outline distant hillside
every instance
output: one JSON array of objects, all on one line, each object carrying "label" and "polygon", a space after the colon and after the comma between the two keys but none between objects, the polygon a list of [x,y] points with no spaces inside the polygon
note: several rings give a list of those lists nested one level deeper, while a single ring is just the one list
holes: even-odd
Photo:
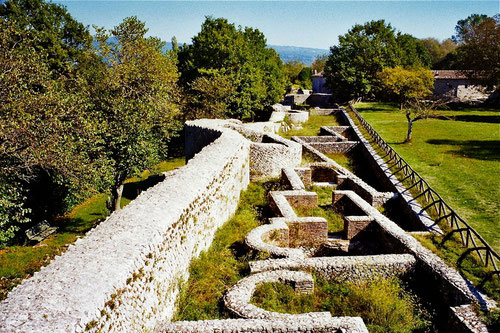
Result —
[{"label": "distant hillside", "polygon": [[321,49],[301,47],[289,46],[269,45],[269,47],[275,49],[280,56],[283,61],[286,61],[295,59],[305,63],[309,65],[314,61],[317,56],[329,53],[329,50],[325,49]]},{"label": "distant hillside", "polygon": [[[275,49],[280,56],[283,61],[293,60],[295,59],[305,63],[305,64],[309,65],[315,60],[316,56],[325,54],[329,53],[329,50],[325,49],[308,48],[304,47],[288,46],[270,45],[267,47]],[[172,49],[172,42],[165,42],[166,45],[162,48],[164,52]],[[116,37],[110,37],[109,42],[116,43]],[[179,43],[179,46],[183,45],[183,43]]]}]

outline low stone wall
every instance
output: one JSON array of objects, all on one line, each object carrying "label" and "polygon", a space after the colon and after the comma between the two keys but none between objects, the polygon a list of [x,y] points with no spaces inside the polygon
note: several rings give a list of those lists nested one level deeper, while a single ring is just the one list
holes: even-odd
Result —
[{"label": "low stone wall", "polygon": [[309,118],[309,112],[305,111],[293,110],[287,112],[287,115],[291,123],[298,124],[307,122]]},{"label": "low stone wall", "polygon": [[[238,204],[240,193],[249,184],[249,160],[250,142],[234,131],[206,128],[207,134],[202,130],[205,124],[201,121],[187,124],[187,133],[195,133],[209,142],[219,136],[172,176],[141,194],[122,210],[116,212],[68,249],[63,255],[57,257],[48,265],[16,287],[0,305],[0,332],[72,332],[87,329],[93,331],[118,332],[153,330],[158,320],[170,318],[174,311],[174,304],[178,291],[179,282],[187,278],[190,260],[211,244],[215,231],[232,216]],[[190,152],[196,151],[203,143],[197,142]]]},{"label": "low stone wall", "polygon": [[[213,119],[211,120],[202,120],[207,124],[213,127],[230,128],[236,131],[252,142],[250,152],[250,177],[252,181],[263,180],[271,178],[276,178],[280,176],[282,168],[292,168],[300,165],[302,158],[302,149],[300,145],[295,142],[286,139],[278,135],[274,134],[277,124],[271,122],[249,123],[244,125],[241,121],[233,120],[221,120]],[[190,140],[197,140],[193,138]]]},{"label": "low stone wall", "polygon": [[158,333],[223,333],[227,332],[250,333],[267,333],[272,332],[283,333],[292,332],[323,333],[327,332],[332,333],[369,333],[363,321],[360,317],[334,317],[318,319],[314,317],[306,317],[299,315],[292,315],[287,318],[272,319],[268,320],[262,319],[231,319],[215,320],[193,321],[186,321],[171,323],[166,322],[159,325],[155,332]]},{"label": "low stone wall", "polygon": [[[440,301],[449,306],[451,310],[467,305],[477,303],[486,308],[496,307],[495,302],[484,295],[480,292],[455,270],[448,266],[436,255],[422,245],[416,239],[409,235],[400,227],[397,224],[390,220],[352,191],[334,191],[333,196],[334,205],[343,200],[348,200],[367,216],[373,218],[373,222],[379,226],[379,234],[375,236],[380,239],[390,251],[408,253],[413,255],[416,260],[416,272],[420,277],[425,279],[427,289],[433,288],[439,295]],[[449,317],[450,323],[456,322],[461,324],[450,329],[458,332],[469,331],[462,329],[467,326],[472,332],[487,332],[486,326],[470,309],[470,307],[465,307],[468,309],[462,319],[455,317],[452,321]],[[456,316],[463,312],[457,311],[450,311],[450,314]],[[462,322],[465,318],[467,323]],[[473,323],[472,327],[469,323]]]},{"label": "low stone wall", "polygon": [[407,254],[390,254],[388,255],[358,256],[324,257],[272,259],[250,262],[250,267],[251,273],[257,273],[266,271],[287,270],[301,270],[312,271],[316,273],[330,281],[340,282],[347,281],[353,282],[381,277],[403,276],[414,272],[416,261],[414,256]]},{"label": "low stone wall", "polygon": [[[379,206],[395,196],[390,192],[379,192],[347,169],[325,155],[317,149],[310,143],[304,140],[300,137],[295,136],[291,139],[301,144],[305,153],[319,161],[319,163],[313,163],[309,166],[312,170],[312,181],[331,182],[336,182],[339,186],[342,183],[343,188],[352,189],[359,193],[364,198],[376,206]],[[323,180],[318,180],[318,172],[321,172],[326,176],[321,179]],[[328,127],[328,129],[333,131],[335,127]],[[344,126],[339,130],[345,131]],[[327,179],[330,174],[332,178]],[[346,142],[341,142],[338,144],[342,144]],[[349,182],[345,182],[348,178]],[[304,182],[308,182],[306,179]]]},{"label": "low stone wall", "polygon": [[384,186],[387,190],[398,194],[397,198],[403,211],[407,217],[407,228],[412,230],[431,231],[438,233],[442,233],[441,229],[427,213],[423,210],[421,206],[413,197],[403,184],[393,175],[391,170],[379,155],[374,150],[344,109],[339,110],[339,116],[352,127],[354,134],[360,141],[360,151],[366,161],[370,164],[373,171],[377,178]]},{"label": "low stone wall", "polygon": [[[267,319],[290,318],[291,314],[268,311],[258,307],[250,303],[251,298],[258,285],[267,282],[278,282],[291,284],[297,293],[307,294],[312,292],[314,288],[314,281],[312,277],[309,273],[299,271],[281,270],[276,271],[268,271],[250,275],[244,278],[230,288],[224,296],[224,303],[226,308],[234,315],[239,318],[258,319]],[[298,319],[301,317],[315,318],[319,320],[332,317],[329,312],[312,312],[294,316]]]}]

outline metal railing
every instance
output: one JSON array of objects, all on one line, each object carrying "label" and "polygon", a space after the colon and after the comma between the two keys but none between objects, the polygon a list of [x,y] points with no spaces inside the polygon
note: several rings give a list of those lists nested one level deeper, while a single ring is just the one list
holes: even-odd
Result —
[{"label": "metal railing", "polygon": [[398,178],[401,184],[406,181],[412,183],[406,187],[408,191],[414,189],[418,193],[414,199],[423,198],[427,203],[423,209],[429,213],[435,212],[435,223],[441,223],[445,221],[451,229],[443,238],[440,244],[441,246],[455,234],[459,233],[462,242],[467,248],[457,260],[457,266],[459,267],[464,259],[470,254],[475,252],[486,267],[491,266],[492,270],[483,279],[478,286],[482,286],[489,279],[494,276],[500,277],[500,272],[498,268],[498,264],[500,257],[485,240],[481,237],[479,233],[454,211],[432,187],[387,143],[383,139],[363,117],[359,113],[350,102],[349,107],[365,130],[366,130],[373,140],[387,155],[387,164],[397,168],[393,175],[399,174]]}]

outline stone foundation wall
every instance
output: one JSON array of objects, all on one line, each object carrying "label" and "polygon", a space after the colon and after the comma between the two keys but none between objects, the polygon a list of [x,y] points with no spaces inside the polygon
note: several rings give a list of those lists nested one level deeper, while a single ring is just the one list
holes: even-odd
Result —
[{"label": "stone foundation wall", "polygon": [[338,116],[352,127],[353,131],[360,142],[359,150],[366,162],[370,164],[371,168],[378,180],[383,186],[385,190],[393,192],[398,194],[397,199],[401,208],[407,218],[406,222],[408,230],[417,231],[433,231],[441,234],[440,228],[425,211],[423,211],[421,206],[413,197],[406,188],[391,171],[389,167],[379,155],[378,155],[365,138],[344,109],[340,109]]},{"label": "stone foundation wall", "polygon": [[194,137],[187,140],[187,152],[192,155],[203,146],[207,145],[201,152],[193,157],[186,166],[175,171],[174,175],[141,194],[122,210],[116,212],[68,249],[63,255],[57,257],[48,265],[16,287],[0,305],[0,332],[71,332],[84,330],[110,332],[127,332],[152,330],[159,320],[168,320],[172,315],[180,281],[187,279],[190,260],[211,244],[215,231],[232,216],[238,204],[240,193],[249,184],[249,160],[250,142],[234,131],[215,129],[201,121],[186,124],[186,132]]}]

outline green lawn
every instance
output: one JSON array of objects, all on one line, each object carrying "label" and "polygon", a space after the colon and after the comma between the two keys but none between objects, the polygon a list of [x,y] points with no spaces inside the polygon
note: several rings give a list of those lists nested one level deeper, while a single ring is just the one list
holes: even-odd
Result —
[{"label": "green lawn", "polygon": [[[0,300],[4,299],[9,291],[18,284],[25,278],[37,271],[43,266],[47,265],[55,256],[61,253],[78,238],[83,236],[86,232],[105,219],[108,214],[106,202],[109,195],[102,193],[94,196],[76,207],[69,213],[57,221],[59,228],[58,232],[35,246],[13,246],[0,250]],[[137,196],[137,187],[143,188],[152,182],[147,180],[150,175],[170,170],[184,165],[184,158],[172,158],[157,165],[151,171],[147,170],[140,174],[126,181],[124,192],[124,196],[121,203],[123,207]]]},{"label": "green lawn", "polygon": [[354,106],[372,126],[461,216],[473,226],[497,252],[500,252],[500,240],[498,236],[500,227],[500,109],[468,108],[456,110],[437,111],[436,118],[418,121],[414,125],[413,142],[404,144],[407,127],[406,119],[395,104],[373,103],[359,103]]}]

